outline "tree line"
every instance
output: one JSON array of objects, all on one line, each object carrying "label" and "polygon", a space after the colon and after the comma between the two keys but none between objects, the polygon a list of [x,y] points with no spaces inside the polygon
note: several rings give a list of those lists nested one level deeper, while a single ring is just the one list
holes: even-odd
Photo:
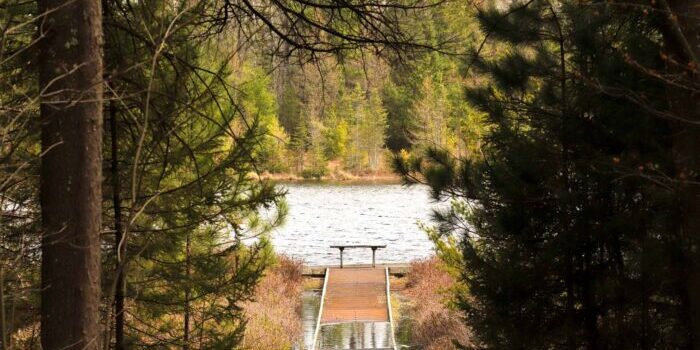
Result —
[{"label": "tree line", "polygon": [[[464,84],[460,56],[434,50],[425,50],[397,55],[388,55],[380,51],[355,51],[308,61],[289,60],[282,58],[268,59],[264,50],[251,49],[240,55],[241,65],[239,76],[242,99],[265,118],[261,119],[269,134],[264,146],[260,168],[264,173],[297,175],[306,178],[336,177],[346,172],[350,176],[391,172],[391,153],[419,151],[435,145],[460,154],[474,152],[482,127],[471,119],[479,119],[478,113],[469,107],[463,97]],[[476,27],[468,3],[449,3],[423,10],[421,19],[407,19],[407,26],[415,27],[423,41],[436,48],[460,52],[462,44],[471,38]],[[463,120],[464,115],[470,115],[470,120]]]}]

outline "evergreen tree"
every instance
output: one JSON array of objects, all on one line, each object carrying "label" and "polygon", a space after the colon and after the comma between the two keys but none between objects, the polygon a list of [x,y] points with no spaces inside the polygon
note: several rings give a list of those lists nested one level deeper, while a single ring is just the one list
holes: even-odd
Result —
[{"label": "evergreen tree", "polygon": [[259,171],[281,172],[289,170],[285,155],[286,149],[290,137],[280,123],[278,117],[278,108],[275,96],[271,88],[271,77],[257,67],[243,63],[235,75],[240,75],[237,86],[241,96],[236,96],[240,107],[248,116],[252,116],[259,124],[260,130],[264,135],[259,146],[255,148],[254,158],[259,162]]},{"label": "evergreen tree", "polygon": [[[37,72],[32,59],[35,52],[27,49],[35,39],[35,28],[32,21],[36,16],[36,2],[6,1],[2,6],[3,15],[0,19],[0,34],[3,39],[0,51],[0,343],[4,349],[21,349],[30,348],[39,342],[36,325],[39,321],[37,295],[34,291],[40,290],[40,256],[39,252],[41,236],[40,218],[38,165],[40,160],[40,121],[38,115],[38,95]],[[16,337],[18,332],[34,328],[34,336]]]},{"label": "evergreen tree", "polygon": [[327,118],[328,122],[327,121],[328,126],[325,128],[323,137],[324,151],[324,156],[328,159],[335,159],[342,158],[346,155],[348,135],[348,126],[347,121],[340,117],[336,111],[338,104],[334,104]]},{"label": "evergreen tree", "polygon": [[[109,145],[111,169],[107,184],[111,190],[109,206],[117,235],[106,243],[112,248],[105,263],[114,274],[105,286],[115,305],[115,337],[110,330],[105,331],[104,344],[109,345],[115,338],[115,348],[137,348],[174,343],[183,348],[232,348],[240,342],[245,324],[240,305],[251,297],[253,288],[270,260],[265,241],[245,247],[244,241],[250,236],[264,235],[275,222],[266,222],[257,215],[264,207],[284,216],[283,207],[279,206],[282,194],[270,184],[256,179],[257,166],[267,160],[264,147],[274,111],[272,96],[264,96],[265,80],[244,87],[239,95],[231,90],[235,80],[230,65],[232,52],[216,44],[217,36],[211,36],[193,19],[210,10],[210,3],[198,2],[183,8],[154,10],[159,4],[145,4],[123,8],[116,4],[109,8],[107,59],[110,65],[110,95],[114,101],[109,110],[114,132]],[[158,49],[134,39],[147,38],[147,33],[161,33],[163,44]],[[158,23],[172,23],[177,30],[170,31]],[[256,93],[256,100],[245,93]]]},{"label": "evergreen tree", "polygon": [[361,131],[365,151],[366,149],[368,162],[367,166],[370,171],[375,172],[380,168],[382,159],[382,151],[384,148],[387,125],[387,113],[382,104],[379,95],[377,91],[368,91],[369,97],[364,107],[365,111],[361,115],[365,118],[362,120]]},{"label": "evergreen tree", "polygon": [[[499,349],[607,349],[682,349],[690,346],[688,301],[684,294],[684,263],[678,259],[682,243],[676,232],[677,211],[673,192],[663,178],[673,172],[670,144],[672,134],[668,122],[652,112],[666,109],[663,84],[628,63],[632,54],[642,66],[662,69],[658,34],[653,25],[654,18],[633,7],[584,3],[535,1],[513,4],[510,8],[488,8],[478,15],[483,30],[493,42],[484,48],[473,65],[481,74],[473,77],[479,83],[467,92],[472,104],[485,113],[487,132],[479,156],[456,158],[444,151],[430,148],[421,159],[397,159],[397,168],[410,181],[428,181],[437,199],[452,198],[452,209],[435,214],[439,224],[433,237],[449,257],[451,238],[459,234],[460,259],[454,260],[466,287],[457,298],[476,337],[475,347]],[[643,96],[644,105],[634,98]]]},{"label": "evergreen tree", "polygon": [[310,136],[307,121],[301,118],[296,123],[295,129],[291,135],[291,139],[289,145],[289,149],[293,162],[293,167],[297,173],[302,173],[304,170],[306,159],[305,155],[310,145]]},{"label": "evergreen tree", "polygon": [[412,112],[413,100],[417,92],[413,89],[400,83],[393,82],[400,77],[410,74],[399,68],[393,70],[392,78],[382,90],[382,101],[388,113],[387,118],[388,127],[387,129],[386,144],[388,149],[393,152],[397,152],[411,149],[413,144],[413,136],[418,127]]}]

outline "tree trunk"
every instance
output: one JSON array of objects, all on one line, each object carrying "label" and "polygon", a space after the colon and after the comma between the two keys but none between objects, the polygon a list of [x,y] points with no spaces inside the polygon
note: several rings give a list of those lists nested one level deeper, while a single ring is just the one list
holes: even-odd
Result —
[{"label": "tree trunk", "polygon": [[558,17],[552,6],[551,11],[555,19],[558,30],[559,59],[561,99],[561,117],[558,136],[561,147],[560,159],[561,163],[561,187],[559,191],[560,211],[560,233],[565,239],[565,273],[564,280],[566,297],[565,328],[566,348],[570,350],[577,348],[576,341],[576,327],[575,323],[576,317],[575,303],[574,274],[575,259],[573,246],[577,241],[577,236],[572,226],[571,210],[570,151],[569,143],[566,131],[567,119],[569,115],[566,62],[565,40]]},{"label": "tree trunk", "polygon": [[125,323],[124,316],[124,306],[126,285],[125,274],[126,251],[127,243],[125,240],[122,224],[121,199],[121,188],[118,157],[118,134],[116,117],[116,103],[111,99],[109,108],[110,112],[111,164],[110,168],[112,179],[112,196],[114,212],[115,245],[114,249],[117,257],[116,266],[116,273],[115,308],[115,350],[124,350],[124,327]]},{"label": "tree trunk", "polygon": [[661,1],[661,8],[668,16],[663,32],[670,60],[670,73],[674,73],[677,84],[668,84],[668,93],[671,111],[676,117],[672,151],[677,174],[681,221],[680,228],[686,255],[685,260],[687,264],[685,278],[692,347],[696,350],[700,350],[700,92],[700,73],[698,75],[700,50],[700,7],[695,0],[674,0],[670,1]]},{"label": "tree trunk", "polygon": [[101,198],[102,166],[101,152],[102,140],[102,60],[101,42],[102,38],[100,2],[95,1],[38,0],[39,13],[46,16],[41,20],[38,62],[41,94],[41,130],[43,155],[40,170],[40,197],[43,231],[42,241],[41,340],[43,349],[97,349],[99,345],[100,265]]},{"label": "tree trunk", "polygon": [[183,346],[183,350],[187,350],[190,349],[190,312],[191,314],[190,305],[190,296],[191,260],[191,235],[188,231],[186,238],[186,251],[185,264],[186,282],[185,293],[184,316],[184,325]]},{"label": "tree trunk", "polygon": [[0,266],[0,350],[6,350],[10,348],[10,346],[8,343],[8,328],[6,323],[5,306],[5,293],[4,288],[5,282],[4,273],[4,266]]},{"label": "tree trunk", "polygon": [[599,349],[599,335],[597,325],[597,312],[594,297],[596,293],[594,286],[592,285],[593,273],[591,273],[592,265],[592,255],[590,242],[586,238],[584,245],[584,253],[582,270],[581,291],[581,306],[584,326],[586,334],[586,348],[592,350]]}]

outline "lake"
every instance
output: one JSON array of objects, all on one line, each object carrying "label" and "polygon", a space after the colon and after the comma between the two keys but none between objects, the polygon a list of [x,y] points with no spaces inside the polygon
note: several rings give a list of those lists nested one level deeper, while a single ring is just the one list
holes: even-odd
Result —
[{"label": "lake", "polygon": [[[397,184],[362,184],[356,185],[303,183],[281,185],[288,191],[287,200],[289,207],[289,214],[285,224],[272,232],[272,242],[277,252],[303,260],[306,265],[318,265],[339,264],[339,251],[328,246],[338,244],[386,244],[388,248],[377,251],[377,263],[401,263],[428,257],[433,254],[433,247],[426,235],[418,226],[418,222],[430,222],[431,210],[437,205],[430,200],[428,187],[422,186],[414,186],[408,187]],[[371,251],[367,249],[353,249],[344,251],[344,263],[371,263]]]}]

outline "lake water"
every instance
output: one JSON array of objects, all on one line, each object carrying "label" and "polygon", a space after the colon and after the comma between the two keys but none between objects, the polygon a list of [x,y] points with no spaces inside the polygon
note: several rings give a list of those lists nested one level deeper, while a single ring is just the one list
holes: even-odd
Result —
[{"label": "lake water", "polygon": [[[318,265],[339,264],[339,251],[328,246],[338,244],[386,244],[388,248],[377,251],[377,263],[399,263],[428,257],[433,254],[433,248],[425,233],[417,225],[418,221],[430,222],[431,208],[436,207],[429,197],[428,188],[424,186],[406,186],[395,184],[336,185],[330,184],[283,184],[288,192],[287,198],[289,213],[286,224],[272,232],[272,242],[277,252],[301,259],[308,265]],[[371,262],[371,251],[367,249],[345,249],[344,260],[346,264]]]}]

